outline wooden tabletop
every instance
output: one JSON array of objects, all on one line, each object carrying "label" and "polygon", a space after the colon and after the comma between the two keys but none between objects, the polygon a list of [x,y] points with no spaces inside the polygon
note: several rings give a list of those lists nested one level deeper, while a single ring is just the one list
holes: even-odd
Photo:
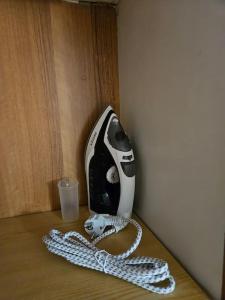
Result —
[{"label": "wooden tabletop", "polygon": [[[87,207],[81,207],[80,212],[80,218],[77,222],[71,223],[63,223],[59,212],[49,212],[4,219],[0,219],[0,269],[1,273],[0,282],[0,299],[12,300],[17,299],[29,300],[90,299],[177,299],[209,299],[206,295],[191,277],[186,272],[144,224],[139,221],[143,227],[143,238],[140,245],[134,255],[141,255],[157,257],[166,260],[169,264],[170,269],[176,281],[177,286],[174,292],[168,296],[154,294],[132,284],[102,273],[73,265],[63,259],[48,252],[42,242],[42,236],[46,234],[51,228],[56,228],[64,232],[72,230],[78,231],[85,235],[83,224],[89,215]],[[131,244],[135,237],[135,229],[130,225],[119,233],[109,237],[99,243],[99,247],[107,250],[113,254],[117,254],[127,249]]]}]

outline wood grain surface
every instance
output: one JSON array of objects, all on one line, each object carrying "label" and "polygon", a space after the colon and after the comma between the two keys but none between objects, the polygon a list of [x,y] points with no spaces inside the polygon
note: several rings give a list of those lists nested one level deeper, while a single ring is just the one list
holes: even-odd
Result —
[{"label": "wood grain surface", "polygon": [[[71,230],[76,230],[85,235],[83,224],[89,215],[87,208],[83,206],[81,209],[80,219],[73,223],[63,223],[58,211],[52,212],[42,213],[5,219],[0,220],[0,260],[1,278],[0,283],[1,299],[7,299],[28,300],[33,299],[37,300],[88,299],[121,299],[125,300],[132,299],[177,299],[200,300],[209,299],[197,284],[148,229],[141,223],[143,230],[143,237],[139,246],[134,255],[151,256],[160,258],[166,260],[169,264],[170,269],[176,281],[176,290],[171,294],[166,296],[154,294],[132,284],[105,274],[73,265],[63,259],[48,252],[41,240],[43,235],[49,232],[50,229],[55,228],[65,232]],[[119,233],[109,237],[99,243],[99,247],[108,251],[113,254],[118,254],[125,251],[131,245],[135,238],[136,233],[134,227],[130,225]]]},{"label": "wood grain surface", "polygon": [[119,112],[117,57],[116,16],[113,7],[103,6],[79,5],[50,0],[6,0],[0,2],[0,104],[0,184],[1,188],[0,199],[0,218],[5,217],[55,209],[59,208],[59,202],[56,185],[57,180],[64,176],[69,176],[80,182],[80,196],[81,204],[86,203],[86,187],[84,169],[84,151],[86,142],[91,129],[102,110],[110,103]]}]

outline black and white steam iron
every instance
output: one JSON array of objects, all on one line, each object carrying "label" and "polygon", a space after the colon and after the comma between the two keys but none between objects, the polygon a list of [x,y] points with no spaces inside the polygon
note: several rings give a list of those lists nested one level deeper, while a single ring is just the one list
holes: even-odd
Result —
[{"label": "black and white steam iron", "polygon": [[110,105],[108,106],[100,117],[89,138],[87,145],[85,159],[85,167],[87,183],[89,209],[91,213],[116,215],[128,218],[131,214],[133,205],[135,186],[135,163],[133,151],[130,142],[119,121],[117,116]]}]

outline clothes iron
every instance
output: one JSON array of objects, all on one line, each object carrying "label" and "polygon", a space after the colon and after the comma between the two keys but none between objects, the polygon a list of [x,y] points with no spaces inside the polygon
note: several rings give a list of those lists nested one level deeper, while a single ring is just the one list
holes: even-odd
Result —
[{"label": "clothes iron", "polygon": [[108,106],[103,113],[96,124],[88,140],[85,158],[85,167],[87,183],[89,211],[92,213],[116,215],[124,217],[130,217],[132,211],[135,187],[135,163],[133,151],[130,142],[119,121],[117,116],[110,105]]}]

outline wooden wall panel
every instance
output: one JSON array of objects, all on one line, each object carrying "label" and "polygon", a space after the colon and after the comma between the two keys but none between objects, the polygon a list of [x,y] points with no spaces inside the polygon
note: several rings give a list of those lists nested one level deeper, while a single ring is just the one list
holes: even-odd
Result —
[{"label": "wooden wall panel", "polygon": [[118,113],[119,108],[117,60],[116,16],[113,7],[69,4],[58,1],[5,0],[0,2],[0,103],[0,184],[1,188],[0,199],[0,217],[5,217],[59,208],[59,203],[56,186],[57,180],[63,176],[69,176],[80,181],[80,192],[81,204],[87,203],[84,167],[84,149],[90,131],[96,119],[107,104],[112,104]]}]

